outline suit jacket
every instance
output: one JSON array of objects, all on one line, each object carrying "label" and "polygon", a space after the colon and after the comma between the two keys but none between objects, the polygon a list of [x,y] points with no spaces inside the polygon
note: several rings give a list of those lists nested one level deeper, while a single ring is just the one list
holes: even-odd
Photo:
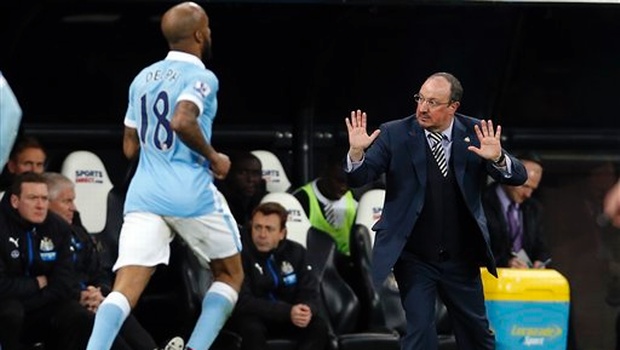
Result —
[{"label": "suit jacket", "polygon": [[[386,173],[386,195],[382,215],[373,228],[376,232],[375,243],[373,249],[373,279],[376,285],[381,285],[399,257],[421,213],[424,202],[427,179],[426,150],[428,143],[424,130],[417,122],[415,115],[388,122],[380,126],[381,134],[366,151],[362,165],[348,174],[348,180],[351,187],[358,187],[378,178],[382,173]],[[471,145],[479,147],[479,141],[474,131],[474,125],[479,124],[480,120],[456,113],[453,128],[451,158],[452,168],[467,207],[477,224],[478,230],[471,234],[482,235],[486,246],[480,250],[486,252],[485,256],[479,258],[486,266],[490,273],[496,275],[495,261],[490,248],[488,231],[485,217],[481,202],[481,193],[486,183],[487,175],[499,182],[514,185],[521,185],[526,181],[527,175],[524,167],[517,159],[506,153],[511,160],[511,175],[507,175],[488,162],[466,148]]]},{"label": "suit jacket", "polygon": [[[496,191],[499,184],[495,183],[488,186],[483,195],[483,205],[487,219],[488,228],[491,240],[491,247],[498,267],[508,267],[508,262],[512,257],[512,243],[507,226],[506,218]],[[536,260],[543,261],[547,260],[550,256],[543,232],[543,212],[541,204],[535,198],[529,198],[519,206],[522,213],[523,223],[522,247],[528,255],[533,263]]]}]

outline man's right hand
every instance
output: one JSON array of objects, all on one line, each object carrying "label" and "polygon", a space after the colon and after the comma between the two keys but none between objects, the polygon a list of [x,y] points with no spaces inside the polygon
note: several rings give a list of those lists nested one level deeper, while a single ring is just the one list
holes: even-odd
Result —
[{"label": "man's right hand", "polygon": [[211,168],[213,172],[214,177],[221,180],[225,178],[229,171],[231,166],[231,162],[229,158],[226,154],[221,153],[217,153],[216,157],[211,161]]},{"label": "man's right hand", "polygon": [[301,328],[305,328],[310,322],[312,317],[312,312],[309,306],[302,304],[295,304],[291,309],[291,320],[294,325]]},{"label": "man's right hand", "polygon": [[528,269],[529,267],[525,262],[520,259],[516,257],[514,257],[509,260],[508,264],[510,268]]},{"label": "man's right hand", "polygon": [[370,146],[374,140],[378,137],[380,130],[376,130],[369,136],[367,132],[367,117],[366,113],[359,110],[355,111],[352,111],[350,118],[346,118],[345,121],[347,128],[350,148],[349,151],[349,155],[352,161],[360,161],[363,156],[364,150]]}]

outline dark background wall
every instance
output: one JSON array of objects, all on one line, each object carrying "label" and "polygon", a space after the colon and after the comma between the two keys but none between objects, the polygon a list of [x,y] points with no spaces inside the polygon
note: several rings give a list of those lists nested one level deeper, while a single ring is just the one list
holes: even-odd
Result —
[{"label": "dark background wall", "polygon": [[[202,2],[211,18],[214,57],[207,65],[220,77],[219,106],[213,141],[221,149],[270,149],[280,156],[297,186],[314,177],[322,156],[346,139],[343,120],[352,109],[361,108],[369,113],[371,126],[413,113],[412,97],[427,76],[436,71],[449,71],[459,77],[465,89],[461,112],[501,123],[505,131],[504,144],[511,150],[535,149],[545,159],[545,176],[537,195],[549,210],[548,231],[557,268],[569,278],[572,287],[579,340],[583,349],[610,349],[614,340],[613,321],[616,309],[605,302],[611,281],[620,276],[615,249],[620,232],[596,225],[597,212],[606,188],[615,181],[620,160],[620,124],[617,107],[620,73],[620,5],[601,4],[522,3],[457,1],[385,1],[358,2],[228,1]],[[24,132],[38,136],[50,151],[50,170],[57,170],[66,153],[79,148],[96,151],[104,160],[116,185],[124,181],[127,164],[120,153],[121,135],[129,82],[142,67],[165,56],[167,48],[159,32],[159,17],[174,1],[109,1],[104,0],[4,1],[0,3],[0,66],[24,108]]]}]

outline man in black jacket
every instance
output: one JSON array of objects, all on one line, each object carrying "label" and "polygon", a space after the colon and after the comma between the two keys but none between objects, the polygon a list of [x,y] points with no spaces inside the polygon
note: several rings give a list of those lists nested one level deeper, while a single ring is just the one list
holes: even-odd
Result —
[{"label": "man in black jacket", "polygon": [[[70,225],[72,234],[70,242],[75,271],[74,275],[78,281],[80,286],[79,299],[80,304],[91,312],[93,317],[101,303],[111,290],[112,272],[104,267],[102,260],[102,248],[100,242],[95,239],[93,235],[89,234],[82,224],[74,203],[75,197],[75,185],[70,179],[59,173],[47,172],[43,174],[48,186],[49,194],[50,211],[58,215]],[[131,313],[124,323],[113,345],[112,350],[152,350],[157,347],[156,342]]]},{"label": "man in black jacket", "polygon": [[24,173],[16,177],[10,189],[0,203],[0,342],[3,350],[20,350],[20,341],[27,340],[44,341],[49,349],[83,350],[86,346],[92,322],[87,310],[80,305],[75,296],[76,287],[72,273],[71,254],[69,248],[70,227],[60,218],[48,212],[48,190],[45,181],[40,174]]},{"label": "man in black jacket", "polygon": [[544,236],[543,223],[544,217],[541,203],[531,196],[538,187],[542,178],[543,170],[541,158],[535,153],[529,152],[518,156],[524,165],[528,175],[527,181],[522,186],[507,186],[494,183],[488,186],[483,194],[483,206],[486,214],[492,250],[498,267],[523,268],[544,268],[550,261],[550,253]]},{"label": "man in black jacket", "polygon": [[242,256],[245,278],[237,305],[231,321],[242,336],[242,350],[267,350],[267,338],[282,337],[298,339],[298,350],[322,350],[327,342],[328,331],[327,324],[318,314],[319,287],[317,279],[306,260],[306,250],[300,244],[286,239],[286,223],[288,212],[280,204],[267,202],[260,205],[253,211],[251,223],[251,237],[244,246]]}]

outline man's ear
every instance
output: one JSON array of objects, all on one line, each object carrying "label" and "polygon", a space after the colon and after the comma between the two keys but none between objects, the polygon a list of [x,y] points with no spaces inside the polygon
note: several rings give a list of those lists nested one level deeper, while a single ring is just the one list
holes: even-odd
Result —
[{"label": "man's ear", "polygon": [[17,195],[13,194],[11,194],[10,198],[11,206],[15,209],[19,208],[18,207],[19,201],[19,197]]},{"label": "man's ear", "polygon": [[15,174],[17,166],[14,160],[9,159],[9,161],[7,163],[7,167],[8,171],[12,174]]},{"label": "man's ear", "polygon": [[285,228],[281,231],[281,235],[280,240],[282,240],[286,239],[287,235],[287,229]]},{"label": "man's ear", "polygon": [[454,101],[456,102],[451,103],[449,107],[454,109],[455,112],[459,107],[460,106],[460,102],[458,101]]},{"label": "man's ear", "polygon": [[204,42],[205,38],[204,39],[203,34],[200,30],[196,30],[194,33],[195,40],[200,43]]}]

